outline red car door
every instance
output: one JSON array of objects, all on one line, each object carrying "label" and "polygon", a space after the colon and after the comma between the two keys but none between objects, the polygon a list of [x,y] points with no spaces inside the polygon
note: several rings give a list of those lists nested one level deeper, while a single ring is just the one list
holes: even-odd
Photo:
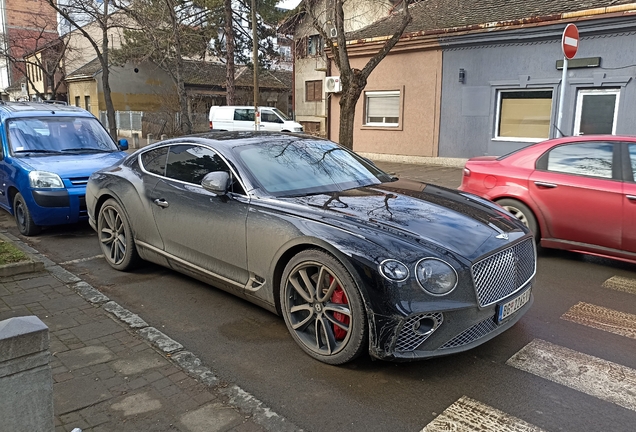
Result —
[{"label": "red car door", "polygon": [[636,253],[636,183],[634,180],[636,177],[636,143],[629,143],[627,146],[630,160],[630,164],[625,167],[631,166],[631,174],[626,172],[626,180],[623,184],[623,216],[624,224],[622,249],[629,252]]},{"label": "red car door", "polygon": [[548,233],[542,233],[542,238],[570,243],[581,243],[615,249],[621,249],[623,225],[623,183],[619,178],[621,173],[615,169],[614,147],[619,145],[609,142],[578,142],[556,146],[538,160],[536,170],[530,175],[529,194],[536,203],[546,221]]}]

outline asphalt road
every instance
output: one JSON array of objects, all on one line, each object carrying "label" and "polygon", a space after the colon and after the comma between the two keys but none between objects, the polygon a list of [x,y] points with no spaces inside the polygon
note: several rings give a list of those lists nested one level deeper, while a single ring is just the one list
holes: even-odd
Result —
[{"label": "asphalt road", "polygon": [[[535,302],[528,314],[510,330],[478,348],[465,353],[432,360],[399,364],[375,361],[365,357],[343,367],[324,365],[306,356],[292,341],[282,319],[249,303],[175,272],[150,264],[130,273],[122,273],[111,269],[102,258],[96,235],[86,223],[77,226],[46,229],[39,237],[22,239],[54,261],[59,263],[194,352],[224,380],[238,385],[259,399],[273,410],[307,431],[420,431],[440,414],[464,416],[465,396],[481,404],[482,419],[490,415],[509,415],[547,431],[636,431],[636,290],[629,292],[636,283],[636,266],[556,251],[540,251],[534,292]],[[461,170],[454,168],[380,164],[386,171],[453,187],[459,185]],[[17,235],[13,220],[5,212],[0,212],[0,225]],[[590,315],[614,317],[609,324],[590,326]],[[607,288],[608,281],[622,281],[627,291]]]}]

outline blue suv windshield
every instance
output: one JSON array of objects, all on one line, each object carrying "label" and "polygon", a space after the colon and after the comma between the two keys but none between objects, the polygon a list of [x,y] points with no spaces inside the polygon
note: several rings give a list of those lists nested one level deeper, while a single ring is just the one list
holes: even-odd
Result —
[{"label": "blue suv windshield", "polygon": [[84,153],[113,152],[119,150],[110,136],[96,119],[85,117],[59,117],[30,117],[9,119],[7,123],[10,148],[13,154],[42,153]]}]

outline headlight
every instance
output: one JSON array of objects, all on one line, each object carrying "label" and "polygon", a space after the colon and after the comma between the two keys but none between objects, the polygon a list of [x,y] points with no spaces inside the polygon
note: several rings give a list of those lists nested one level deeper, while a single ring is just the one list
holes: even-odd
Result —
[{"label": "headlight", "polygon": [[458,278],[457,274],[454,268],[445,262],[436,258],[424,258],[417,263],[416,268],[416,274],[418,282],[424,290],[433,295],[440,296],[448,294],[456,287]]},{"label": "headlight", "polygon": [[299,128],[294,128],[294,132],[303,132],[303,128],[301,127]]},{"label": "headlight", "polygon": [[64,188],[64,185],[61,179],[57,174],[43,171],[33,171],[29,173],[29,183],[32,188]]},{"label": "headlight", "polygon": [[409,275],[409,271],[406,265],[396,260],[388,259],[381,262],[379,266],[380,273],[386,278],[392,281],[400,282],[406,280]]}]

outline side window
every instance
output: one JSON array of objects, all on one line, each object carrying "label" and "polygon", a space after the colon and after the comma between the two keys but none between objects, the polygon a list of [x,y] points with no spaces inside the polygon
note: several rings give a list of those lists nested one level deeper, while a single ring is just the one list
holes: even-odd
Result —
[{"label": "side window", "polygon": [[[231,171],[227,165],[220,156],[210,149],[200,146],[183,144],[185,145],[171,145],[167,160],[166,173],[167,177],[185,182],[199,185],[206,174],[216,171],[224,171],[232,175]],[[231,190],[236,193],[245,194],[241,187],[239,182],[235,180]]]},{"label": "side window", "polygon": [[579,175],[607,178],[613,178],[612,170],[614,145],[606,142],[585,142],[559,146],[553,149],[548,153],[547,166],[548,171]]},{"label": "side window", "polygon": [[167,146],[148,151],[141,154],[141,161],[144,169],[149,172],[158,175],[165,176],[166,163],[168,150]]},{"label": "side window", "polygon": [[631,169],[633,174],[633,178],[636,182],[636,144],[630,144],[628,146],[630,159]]},{"label": "side window", "polygon": [[278,123],[283,123],[283,122],[277,115],[270,111],[265,110],[261,112],[263,122]]},{"label": "side window", "polygon": [[235,109],[234,112],[234,120],[239,121],[254,121],[254,109]]}]

